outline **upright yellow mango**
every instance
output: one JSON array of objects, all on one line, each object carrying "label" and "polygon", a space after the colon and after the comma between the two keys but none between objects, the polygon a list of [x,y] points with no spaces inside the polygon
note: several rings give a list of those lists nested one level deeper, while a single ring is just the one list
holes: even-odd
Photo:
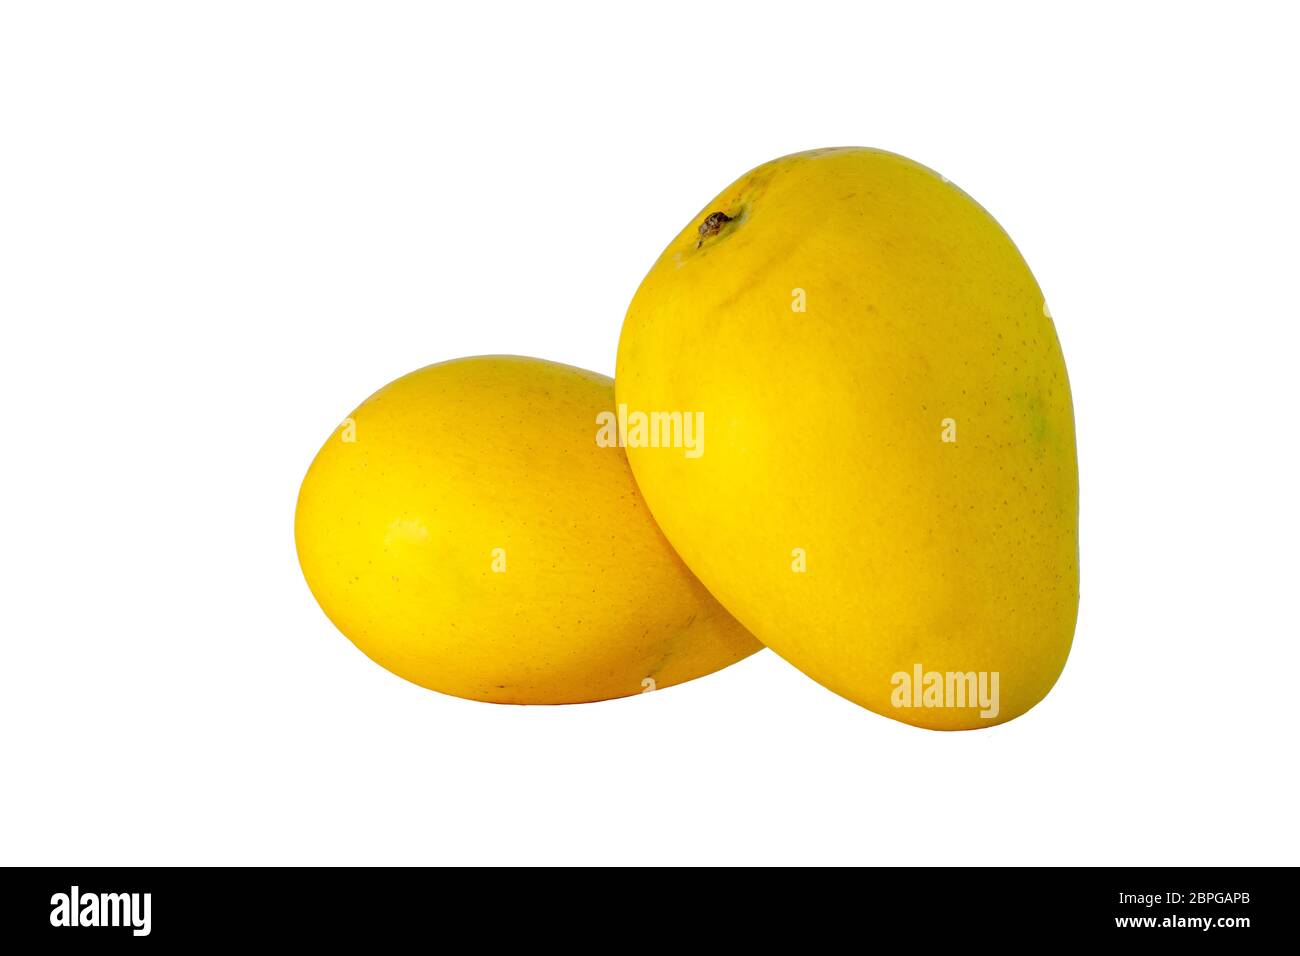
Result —
[{"label": "upright yellow mango", "polygon": [[653,418],[648,438],[629,427],[628,454],[639,486],[665,535],[706,586],[757,637],[821,684],[875,712],[930,729],[968,729],[999,723],[1024,713],[1049,692],[1068,656],[1077,611],[1077,471],[1072,406],[1063,358],[1044,298],[1017,248],[989,214],[942,176],[903,157],[878,150],[847,148],[798,153],[760,166],[723,191],[668,246],[635,294],[624,323],[615,377],[617,399],[632,424],[655,412],[702,413],[707,439],[699,457],[684,457],[652,423],[671,429],[672,417]]},{"label": "upright yellow mango", "polygon": [[371,658],[407,680],[456,696],[500,703],[555,704],[616,698],[687,681],[731,664],[762,647],[693,578],[659,532],[637,491],[622,448],[598,444],[598,416],[613,410],[612,382],[605,375],[522,357],[478,357],[429,366],[390,383],[358,407],[323,446],[302,482],[294,531],[301,566],[316,600],[336,626]]}]

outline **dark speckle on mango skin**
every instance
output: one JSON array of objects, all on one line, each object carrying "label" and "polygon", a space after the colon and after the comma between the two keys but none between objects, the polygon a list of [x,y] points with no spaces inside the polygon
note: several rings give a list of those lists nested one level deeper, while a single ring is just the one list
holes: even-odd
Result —
[{"label": "dark speckle on mango skin", "polygon": [[708,216],[700,226],[698,230],[701,237],[707,238],[718,234],[722,229],[725,224],[732,221],[732,217],[721,211],[715,211]]},{"label": "dark speckle on mango skin", "polygon": [[714,211],[708,215],[698,228],[699,238],[695,246],[697,250],[704,245],[705,241],[719,235],[728,224],[735,222],[738,217],[733,217],[722,211]]}]

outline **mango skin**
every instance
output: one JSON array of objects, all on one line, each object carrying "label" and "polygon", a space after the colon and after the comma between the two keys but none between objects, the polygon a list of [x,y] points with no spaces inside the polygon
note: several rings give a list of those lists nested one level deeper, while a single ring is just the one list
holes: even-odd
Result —
[{"label": "mango skin", "polygon": [[534,358],[474,357],[430,366],[398,379],[363,402],[321,448],[302,483],[294,524],[298,555],[308,586],[331,621],[369,657],[404,679],[447,694],[496,703],[559,704],[616,698],[674,685],[718,670],[761,648],[684,567],[654,523],[637,491],[622,448],[597,446],[597,413],[613,409],[612,381],[599,374]]},{"label": "mango skin", "polygon": [[[1050,690],[1064,666],[1072,641],[1078,601],[1078,487],[1073,410],[1063,357],[1043,295],[1013,242],[984,209],[940,175],[904,157],[874,149],[844,148],[797,153],[758,167],[718,194],[666,248],[630,304],[619,343],[615,397],[631,411],[703,411],[707,438],[703,455],[692,460],[663,447],[627,448],[637,483],[668,540],[710,590],[758,639],[823,685],[876,713],[931,729],[970,729],[1001,723],[1029,710]],[[895,675],[919,665],[927,672],[999,672],[998,715],[982,718],[977,708],[897,706]],[[732,218],[710,236],[699,231],[714,211]],[[944,419],[954,419],[956,442],[943,442]]]}]

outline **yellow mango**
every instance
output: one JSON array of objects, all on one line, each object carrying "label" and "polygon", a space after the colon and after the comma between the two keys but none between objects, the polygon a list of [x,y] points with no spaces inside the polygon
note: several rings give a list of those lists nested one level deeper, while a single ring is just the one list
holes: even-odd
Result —
[{"label": "yellow mango", "polygon": [[523,357],[476,357],[430,366],[398,379],[363,402],[323,445],[302,483],[294,528],[299,559],[310,589],[331,621],[374,661],[410,681],[455,696],[499,703],[552,704],[593,701],[641,693],[709,674],[762,647],[708,594],[669,547],[638,494],[622,448],[598,441],[598,415],[613,409],[612,381],[604,375]]},{"label": "yellow mango", "polygon": [[[642,283],[628,310],[619,345],[615,392],[629,425],[627,452],[640,490],[668,539],[704,584],[757,638],[824,686],[878,713],[921,727],[965,730],[999,723],[1024,713],[1047,694],[1065,665],[1076,620],[1078,483],[1072,405],[1063,357],[1043,295],[1013,242],[986,211],[944,177],[904,157],[873,149],[841,148],[795,154],[758,167],[724,190],[668,246]],[[676,420],[703,424],[703,453],[690,457],[674,444]]]}]

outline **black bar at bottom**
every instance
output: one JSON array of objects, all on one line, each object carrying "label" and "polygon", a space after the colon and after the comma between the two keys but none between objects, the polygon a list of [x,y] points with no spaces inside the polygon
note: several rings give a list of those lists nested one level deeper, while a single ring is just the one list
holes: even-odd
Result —
[{"label": "black bar at bottom", "polygon": [[752,938],[776,947],[781,939],[804,939],[814,949],[845,935],[863,945],[901,936],[922,953],[935,941],[955,940],[983,950],[1009,941],[1114,940],[1181,945],[1199,940],[1233,948],[1294,937],[1293,868],[1027,869],[888,869],[768,874],[752,881],[747,873],[628,872],[591,878],[580,870],[558,875],[395,869],[164,868],[122,869],[9,868],[0,900],[0,939],[30,938],[40,944],[80,941],[87,944],[293,942],[330,944],[426,939],[430,948],[468,945],[457,940],[480,938],[485,945],[593,946],[702,944],[711,939],[735,945]]}]

